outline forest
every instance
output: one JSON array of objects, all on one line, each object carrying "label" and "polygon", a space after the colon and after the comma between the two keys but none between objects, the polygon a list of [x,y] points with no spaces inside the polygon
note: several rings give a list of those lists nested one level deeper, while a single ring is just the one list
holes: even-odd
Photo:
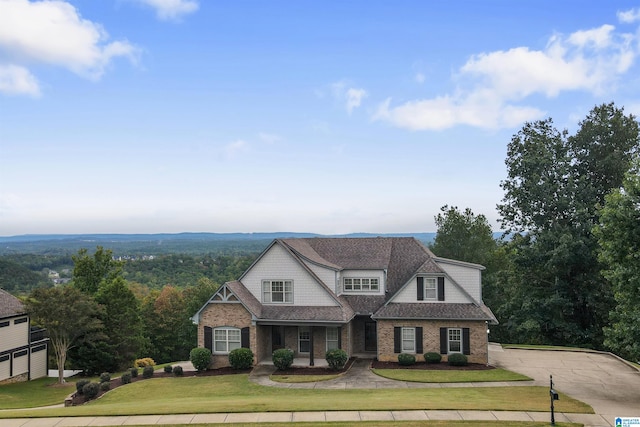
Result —
[{"label": "forest", "polygon": [[[498,206],[501,228],[498,239],[484,214],[455,206],[443,206],[435,218],[437,229],[433,241],[425,242],[437,256],[481,264],[487,268],[483,273],[483,300],[493,311],[501,324],[491,327],[490,340],[500,342],[576,346],[611,351],[629,360],[640,361],[640,135],[638,121],[613,103],[595,106],[579,124],[574,134],[556,128],[551,118],[524,124],[507,145],[506,178],[500,183],[505,195]],[[81,248],[75,253],[11,253],[0,256],[0,283],[5,290],[24,297],[33,313],[33,319],[45,326],[57,314],[45,312],[46,306],[70,306],[67,316],[86,320],[74,330],[66,364],[94,373],[128,367],[136,357],[151,357],[159,363],[185,359],[196,342],[196,330],[190,318],[223,282],[239,278],[266,245],[243,246],[235,242],[232,251],[193,253],[157,253],[152,256],[116,256],[110,247]],[[72,280],[69,284],[54,287],[48,276],[51,269]]]}]

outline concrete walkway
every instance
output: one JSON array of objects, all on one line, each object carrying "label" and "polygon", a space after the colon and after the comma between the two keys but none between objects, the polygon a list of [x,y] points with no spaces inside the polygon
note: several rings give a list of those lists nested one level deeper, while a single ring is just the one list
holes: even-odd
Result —
[{"label": "concrete walkway", "polygon": [[[256,367],[250,375],[250,380],[261,385],[274,387],[316,389],[391,388],[429,388],[549,385],[549,372],[553,375],[557,389],[593,406],[597,414],[585,414],[555,413],[555,421],[581,423],[588,427],[612,427],[616,416],[630,417],[640,416],[640,373],[613,356],[601,353],[563,352],[532,350],[504,350],[498,345],[490,345],[490,363],[531,376],[535,381],[525,381],[492,383],[432,384],[397,381],[380,377],[372,373],[369,368],[370,360],[358,359],[347,373],[333,380],[310,383],[280,383],[271,381],[269,377],[275,367],[266,365]],[[550,412],[499,411],[415,410],[411,411],[339,411],[232,413],[96,417],[32,418],[1,419],[1,427],[48,427],[195,424],[317,422],[342,421],[346,422],[432,420],[534,421],[550,422]],[[618,385],[622,389],[614,391]]]}]

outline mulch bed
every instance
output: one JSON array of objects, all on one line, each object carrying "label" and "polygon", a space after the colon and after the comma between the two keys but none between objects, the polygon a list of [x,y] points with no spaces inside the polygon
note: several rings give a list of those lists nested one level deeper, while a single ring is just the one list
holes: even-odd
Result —
[{"label": "mulch bed", "polygon": [[470,363],[465,366],[452,366],[445,362],[437,363],[416,362],[414,365],[405,366],[401,365],[397,362],[382,362],[374,360],[371,365],[371,368],[376,369],[397,369],[432,370],[453,370],[457,371],[470,370],[490,370],[495,369],[495,367],[482,364]]},{"label": "mulch bed", "polygon": [[[203,377],[235,374],[250,373],[252,369],[242,370],[237,370],[230,367],[222,367],[224,368],[212,369],[200,372],[196,371],[184,371],[182,377]],[[87,402],[82,395],[77,395],[75,392],[71,397],[73,406],[81,405]],[[167,373],[162,370],[156,370],[152,378],[164,378],[177,377],[172,373]],[[122,385],[121,377],[111,378],[110,385],[110,391]],[[141,373],[136,377],[131,379],[131,383],[146,380]],[[97,398],[101,397],[106,392],[100,390]],[[83,379],[79,377],[77,380]]]}]

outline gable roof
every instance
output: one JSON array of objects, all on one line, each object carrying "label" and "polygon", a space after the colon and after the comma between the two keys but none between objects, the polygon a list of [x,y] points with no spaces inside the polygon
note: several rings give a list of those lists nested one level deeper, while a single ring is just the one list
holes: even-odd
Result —
[{"label": "gable roof", "polygon": [[0,288],[0,318],[17,316],[18,315],[25,314],[26,312],[24,305],[19,299]]}]

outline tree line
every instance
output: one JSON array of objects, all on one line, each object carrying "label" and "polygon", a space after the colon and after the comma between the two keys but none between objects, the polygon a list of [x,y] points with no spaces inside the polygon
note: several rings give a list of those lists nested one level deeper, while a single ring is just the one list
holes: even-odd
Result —
[{"label": "tree line", "polygon": [[505,197],[497,207],[504,238],[497,241],[492,238],[491,228],[485,216],[445,205],[435,219],[439,229],[431,249],[438,255],[482,264],[487,267],[483,279],[484,302],[493,310],[501,324],[491,330],[491,339],[502,342],[577,346],[611,350],[631,360],[640,360],[640,240],[639,127],[635,116],[624,114],[624,110],[611,103],[594,107],[579,125],[576,134],[556,129],[551,118],[525,124],[510,140],[506,160],[507,178],[500,183]]}]

